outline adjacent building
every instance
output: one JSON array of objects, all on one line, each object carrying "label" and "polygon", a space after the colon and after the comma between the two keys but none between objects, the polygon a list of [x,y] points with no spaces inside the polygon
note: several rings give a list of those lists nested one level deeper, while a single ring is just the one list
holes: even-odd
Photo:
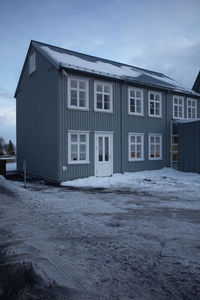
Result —
[{"label": "adjacent building", "polygon": [[198,81],[195,86],[195,91],[185,88],[172,79],[160,73],[64,49],[35,41],[31,41],[15,94],[17,111],[17,168],[19,172],[23,170],[24,161],[26,161],[27,173],[55,182],[90,176],[109,176],[115,173],[131,172],[149,169],[159,169],[165,167],[179,168],[178,152],[178,133],[176,124],[178,120],[188,119],[192,120],[200,118],[200,98]]}]

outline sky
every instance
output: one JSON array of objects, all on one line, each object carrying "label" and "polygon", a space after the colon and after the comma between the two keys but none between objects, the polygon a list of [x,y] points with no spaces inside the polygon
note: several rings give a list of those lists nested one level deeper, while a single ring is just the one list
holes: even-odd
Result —
[{"label": "sky", "polygon": [[14,94],[28,48],[31,40],[36,40],[72,50],[121,62],[163,73],[181,83],[187,87],[192,88],[193,84],[200,69],[200,0],[110,0],[39,0],[32,1],[22,0],[9,0],[0,2],[0,135],[8,142],[10,138],[15,144],[16,140],[15,102]]}]

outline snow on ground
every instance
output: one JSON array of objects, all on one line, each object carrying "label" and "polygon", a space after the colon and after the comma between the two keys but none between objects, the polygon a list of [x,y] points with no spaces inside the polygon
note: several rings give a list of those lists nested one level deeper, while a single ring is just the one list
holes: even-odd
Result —
[{"label": "snow on ground", "polygon": [[[109,178],[89,178],[64,184],[83,188],[58,187],[52,186],[39,181],[29,182],[25,191],[22,181],[17,183],[0,178],[0,231],[1,235],[0,248],[4,247],[4,253],[9,263],[30,263],[37,275],[49,284],[53,282],[65,288],[65,295],[63,299],[181,299],[198,299],[200,295],[200,197],[198,193],[200,189],[200,174],[188,174],[168,169],[163,170],[139,172],[133,174],[115,175]],[[102,187],[106,189],[99,190],[93,187]],[[58,293],[55,299],[62,297]]]},{"label": "snow on ground", "polygon": [[192,197],[199,197],[200,187],[200,174],[194,173],[181,172],[170,168],[164,168],[160,170],[150,170],[138,172],[133,172],[122,174],[114,174],[110,177],[92,177],[62,182],[60,186],[92,188],[120,189],[133,190],[131,191],[139,190],[150,191],[159,194],[163,194],[163,192],[169,194],[177,193],[182,199],[186,196],[185,192]]},{"label": "snow on ground", "polygon": [[6,171],[15,171],[16,169],[16,162],[10,163],[7,162],[6,165]]}]

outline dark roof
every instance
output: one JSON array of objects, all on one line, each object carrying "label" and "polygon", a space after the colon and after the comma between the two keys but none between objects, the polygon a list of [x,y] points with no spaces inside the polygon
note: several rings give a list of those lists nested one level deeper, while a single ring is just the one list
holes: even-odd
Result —
[{"label": "dark roof", "polygon": [[188,89],[183,86],[167,76],[161,73],[156,72],[117,62],[106,59],[93,56],[65,49],[47,44],[35,41],[31,41],[31,45],[34,47],[48,59],[56,68],[71,69],[83,72],[99,75],[106,77],[114,78],[131,82],[159,88],[161,89],[170,90],[186,94],[197,95],[195,92],[190,89]]},{"label": "dark roof", "polygon": [[199,72],[196,79],[194,84],[192,88],[192,90],[193,90],[198,93],[200,93],[200,70]]}]

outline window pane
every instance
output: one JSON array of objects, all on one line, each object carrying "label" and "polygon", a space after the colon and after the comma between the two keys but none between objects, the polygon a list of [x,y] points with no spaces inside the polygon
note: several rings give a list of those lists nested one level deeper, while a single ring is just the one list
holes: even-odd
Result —
[{"label": "window pane", "polygon": [[153,100],[154,100],[154,94],[151,93],[150,95],[150,99]]},{"label": "window pane", "polygon": [[86,89],[86,82],[84,81],[80,81],[79,84],[79,88],[82,89]]},{"label": "window pane", "polygon": [[86,135],[84,134],[80,134],[80,142],[86,142]]},{"label": "window pane", "polygon": [[137,158],[140,159],[142,158],[141,153],[142,152],[137,152]]},{"label": "window pane", "polygon": [[159,103],[156,103],[156,115],[159,115],[160,113],[160,107]]},{"label": "window pane", "polygon": [[110,96],[108,95],[104,95],[104,109],[105,109],[109,110],[110,108]]},{"label": "window pane", "polygon": [[99,150],[99,161],[103,161],[103,142],[102,137],[100,137],[98,138],[98,142],[99,148],[98,146]]},{"label": "window pane", "polygon": [[136,96],[137,98],[141,98],[141,92],[140,91],[136,91]]},{"label": "window pane", "polygon": [[80,144],[80,152],[85,152],[86,154],[86,144]]},{"label": "window pane", "polygon": [[131,143],[135,143],[135,136],[131,136]]},{"label": "window pane", "polygon": [[131,97],[135,97],[135,91],[134,90],[130,90],[130,95]]},{"label": "window pane", "polygon": [[81,99],[85,99],[86,98],[86,94],[85,91],[79,91],[79,98]]},{"label": "window pane", "polygon": [[77,88],[77,80],[71,80],[71,87],[73,88]]},{"label": "window pane", "polygon": [[131,159],[134,159],[136,157],[135,154],[135,145],[131,145],[131,150],[130,148],[131,152]]},{"label": "window pane", "polygon": [[108,85],[104,85],[104,92],[106,93],[110,93],[111,89],[112,88]]},{"label": "window pane", "polygon": [[71,105],[77,106],[77,91],[73,90],[71,90]]},{"label": "window pane", "polygon": [[86,153],[85,152],[81,153],[83,152],[80,152],[80,160],[86,160]]},{"label": "window pane", "polygon": [[102,85],[101,84],[97,84],[97,90],[98,92],[102,92]]},{"label": "window pane", "polygon": [[78,160],[78,156],[77,153],[71,153],[71,160],[74,161]]},{"label": "window pane", "polygon": [[178,103],[178,99],[176,98],[174,98],[174,104],[177,104]]},{"label": "window pane", "polygon": [[156,145],[156,156],[157,158],[160,157],[160,145]]},{"label": "window pane", "polygon": [[138,100],[136,101],[137,105],[137,113],[141,113],[141,100]]},{"label": "window pane", "polygon": [[85,107],[86,105],[86,101],[85,98],[86,100],[86,95],[85,91],[79,91],[79,106],[81,107]]},{"label": "window pane", "polygon": [[135,100],[134,99],[130,99],[130,112],[135,112]]},{"label": "window pane", "polygon": [[137,143],[141,143],[141,136],[137,136]]},{"label": "window pane", "polygon": [[141,145],[137,145],[137,152],[141,152]]},{"label": "window pane", "polygon": [[71,147],[71,152],[73,153],[77,153],[78,151],[78,145],[76,144],[72,144]]},{"label": "window pane", "polygon": [[160,137],[156,137],[156,143],[160,143]]},{"label": "window pane", "polygon": [[109,161],[109,138],[107,137],[105,137],[105,161]]},{"label": "window pane", "polygon": [[98,109],[102,109],[102,94],[97,94],[97,107]]},{"label": "window pane", "polygon": [[154,143],[154,137],[150,137],[150,143]]},{"label": "window pane", "polygon": [[178,142],[178,136],[172,136],[172,142],[173,144],[177,144]]},{"label": "window pane", "polygon": [[150,102],[150,114],[154,114],[154,103],[152,102]]},{"label": "window pane", "polygon": [[71,134],[71,142],[77,142],[77,134]]},{"label": "window pane", "polygon": [[154,145],[151,145],[150,148],[150,157],[152,157],[153,159],[154,155]]},{"label": "window pane", "polygon": [[158,94],[155,95],[155,100],[157,100],[157,102],[160,98]]}]

